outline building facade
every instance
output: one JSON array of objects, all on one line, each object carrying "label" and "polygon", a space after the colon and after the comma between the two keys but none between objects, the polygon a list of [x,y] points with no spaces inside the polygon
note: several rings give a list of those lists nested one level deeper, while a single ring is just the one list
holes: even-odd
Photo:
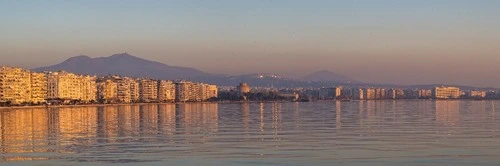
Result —
[{"label": "building facade", "polygon": [[376,96],[375,92],[376,93],[374,88],[368,88],[364,90],[366,91],[364,92],[366,92],[364,96],[364,99],[367,100],[374,100],[376,99],[375,95]]},{"label": "building facade", "polygon": [[187,81],[180,81],[182,82],[177,82],[175,85],[175,90],[176,96],[175,94],[176,101],[182,102],[195,101],[204,101],[208,100],[212,98],[217,98],[218,96],[218,90],[216,85],[205,84],[201,83],[195,83]]},{"label": "building facade", "polygon": [[432,94],[433,98],[438,99],[456,99],[460,97],[461,93],[459,88],[457,87],[436,87],[432,89]]},{"label": "building facade", "polygon": [[185,102],[193,100],[191,97],[194,90],[193,89],[193,84],[192,82],[184,81],[180,81],[182,82],[177,82],[175,86],[176,97],[176,101],[181,102]]},{"label": "building facade", "polygon": [[133,79],[131,79],[130,82],[130,94],[131,102],[138,102],[140,101],[139,88],[139,84],[137,80]]},{"label": "building facade", "polygon": [[47,82],[48,86],[47,97],[49,99],[58,99],[67,101],[72,100],[80,100],[83,98],[82,95],[81,84],[82,86],[82,80],[81,76],[76,75],[72,73],[70,73],[63,71],[59,71],[61,72],[54,72],[48,73],[48,77]]},{"label": "building facade", "polygon": [[96,77],[87,75],[88,76],[81,76],[81,90],[82,96],[81,98],[82,102],[86,103],[95,102],[97,101],[97,90]]},{"label": "building facade", "polygon": [[356,100],[363,100],[364,98],[364,93],[363,89],[359,88],[355,88],[357,89],[353,89],[352,96],[353,99]]},{"label": "building facade", "polygon": [[138,86],[136,87],[137,84],[135,80],[127,77],[123,77],[121,78],[117,78],[115,79],[117,84],[117,97],[120,102],[129,103],[134,102],[138,100]]},{"label": "building facade", "polygon": [[97,82],[98,96],[98,100],[102,101],[103,102],[116,102],[120,101],[118,97],[118,83],[116,82],[112,79],[105,79]]},{"label": "building facade", "polygon": [[174,102],[175,100],[175,83],[171,81],[165,80],[159,80],[158,83],[158,101],[163,102]]},{"label": "building facade", "polygon": [[31,102],[31,76],[30,71],[21,68],[11,67],[0,67],[0,102],[4,102],[14,104],[20,104],[22,103]]},{"label": "building facade", "polygon": [[47,95],[47,77],[45,73],[38,73],[32,72],[30,75],[31,95],[31,102],[38,104],[47,102],[46,101]]},{"label": "building facade", "polygon": [[156,80],[148,79],[143,79],[139,80],[139,100],[143,102],[156,102],[158,99],[158,89],[157,82]]}]

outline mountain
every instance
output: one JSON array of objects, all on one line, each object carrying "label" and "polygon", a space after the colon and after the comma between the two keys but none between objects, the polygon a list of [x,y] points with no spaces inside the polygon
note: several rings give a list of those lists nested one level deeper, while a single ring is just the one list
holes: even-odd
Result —
[{"label": "mountain", "polygon": [[133,77],[145,77],[157,79],[188,79],[192,77],[208,76],[209,74],[193,68],[173,66],[136,57],[126,53],[122,53],[120,54],[115,54],[108,57],[103,57],[93,58],[83,55],[70,58],[61,63],[51,66],[36,68],[31,70],[42,72],[40,71],[56,71],[63,70],[79,74],[86,74],[103,76],[104,75],[119,75]]},{"label": "mountain", "polygon": [[300,79],[302,80],[313,81],[324,82],[328,81],[329,82],[335,82],[348,83],[352,83],[359,82],[351,78],[335,73],[325,70],[321,70],[305,76]]},{"label": "mountain", "polygon": [[126,53],[112,55],[108,57],[101,57],[93,58],[83,55],[73,57],[66,60],[61,63],[51,66],[36,68],[31,70],[40,72],[47,71],[57,71],[62,70],[79,74],[85,74],[101,76],[112,75],[118,75],[131,77],[175,80],[180,79],[209,83],[224,86],[235,86],[242,82],[246,82],[255,87],[323,87],[337,85],[345,85],[355,83],[359,83],[347,77],[343,76],[327,71],[320,71],[299,79],[293,79],[280,76],[276,74],[264,73],[257,73],[232,76],[212,74],[206,73],[196,69],[192,68],[173,66],[157,62],[144,59],[130,55]]}]

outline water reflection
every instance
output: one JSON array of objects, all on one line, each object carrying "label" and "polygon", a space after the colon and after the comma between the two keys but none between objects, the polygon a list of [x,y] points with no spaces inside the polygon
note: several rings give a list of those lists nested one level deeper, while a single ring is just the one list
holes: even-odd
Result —
[{"label": "water reflection", "polygon": [[436,119],[436,120],[438,124],[447,126],[451,126],[455,125],[455,123],[459,121],[459,111],[460,104],[459,106],[459,101],[444,101],[438,100],[440,101],[435,101]]},{"label": "water reflection", "polygon": [[113,164],[143,162],[194,165],[201,163],[208,164],[209,159],[218,159],[213,165],[239,165],[238,161],[245,161],[249,165],[286,165],[300,163],[304,165],[320,165],[345,164],[351,162],[376,162],[382,165],[392,164],[393,159],[397,158],[427,161],[437,156],[451,160],[438,162],[456,165],[453,161],[465,162],[463,156],[470,161],[489,163],[498,162],[496,149],[500,148],[500,141],[497,134],[500,127],[496,122],[496,101],[455,101],[412,100],[408,101],[373,101],[290,103],[248,103],[226,104],[207,103],[126,105],[95,107],[76,107],[13,109],[0,109],[0,161],[22,161],[26,162],[45,160],[57,165],[94,163]]}]

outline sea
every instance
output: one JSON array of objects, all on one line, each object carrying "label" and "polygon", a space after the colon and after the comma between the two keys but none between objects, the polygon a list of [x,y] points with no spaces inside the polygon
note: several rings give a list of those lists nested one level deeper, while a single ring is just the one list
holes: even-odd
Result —
[{"label": "sea", "polygon": [[25,108],[0,108],[0,165],[143,165],[244,165],[248,166],[261,165],[306,166],[315,165],[363,165],[370,166],[403,165],[434,166],[451,165],[455,166],[466,165],[500,165],[500,101],[450,100],[381,100],[379,101],[350,101],[219,103],[143,104],[96,106],[41,107]]}]

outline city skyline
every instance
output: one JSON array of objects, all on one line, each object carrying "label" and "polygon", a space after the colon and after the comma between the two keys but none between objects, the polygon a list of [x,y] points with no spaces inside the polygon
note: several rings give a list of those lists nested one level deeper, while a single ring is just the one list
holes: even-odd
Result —
[{"label": "city skyline", "polygon": [[52,65],[77,55],[87,55],[93,57],[101,57],[123,52],[170,65],[192,67],[211,73],[232,75],[264,72],[293,77],[301,76],[320,70],[327,70],[354,78],[363,82],[405,84],[453,84],[500,88],[500,77],[496,77],[500,60],[500,49],[494,44],[500,42],[500,35],[495,31],[500,28],[499,12],[500,1],[379,1],[375,2],[357,1],[269,1],[243,2],[221,1],[216,2],[193,1],[185,2],[163,1],[159,2],[149,1],[145,3],[130,1],[69,1],[33,2],[0,1],[0,19],[3,23],[1,28],[0,51],[1,64],[29,68]]}]

